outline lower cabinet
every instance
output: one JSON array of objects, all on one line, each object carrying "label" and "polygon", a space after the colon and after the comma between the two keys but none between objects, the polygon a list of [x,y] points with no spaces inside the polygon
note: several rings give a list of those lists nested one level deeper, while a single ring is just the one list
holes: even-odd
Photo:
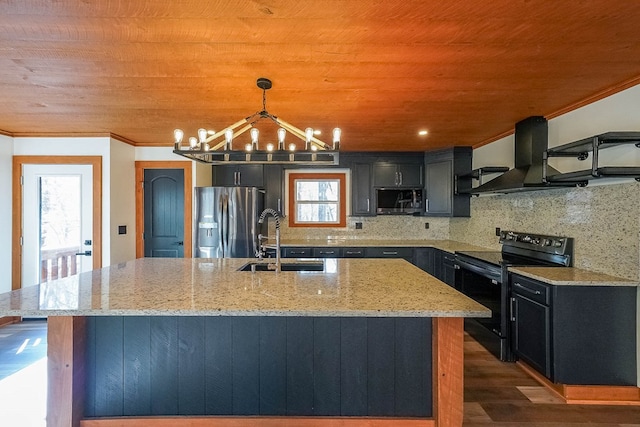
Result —
[{"label": "lower cabinet", "polygon": [[555,383],[575,385],[607,385],[634,386],[637,382],[637,325],[636,321],[637,301],[637,288],[629,286],[586,286],[552,285],[516,274],[510,274],[511,294],[511,318],[513,351],[517,357]]},{"label": "lower cabinet", "polygon": [[430,247],[308,247],[286,247],[281,249],[282,257],[297,258],[311,257],[316,258],[401,258],[410,262],[429,274],[453,287],[456,287],[455,260],[455,255],[449,252]]},{"label": "lower cabinet", "polygon": [[512,281],[512,320],[513,350],[517,355],[521,359],[549,378],[552,378],[551,363],[551,309],[549,305],[549,286],[519,277]]},{"label": "lower cabinet", "polygon": [[368,258],[403,258],[412,263],[413,263],[413,248],[409,247],[365,247],[365,256]]}]

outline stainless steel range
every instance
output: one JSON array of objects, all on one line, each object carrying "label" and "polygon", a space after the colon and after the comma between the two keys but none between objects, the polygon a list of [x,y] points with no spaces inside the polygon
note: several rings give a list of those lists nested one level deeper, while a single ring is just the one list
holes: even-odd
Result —
[{"label": "stainless steel range", "polygon": [[501,231],[499,241],[502,245],[502,251],[456,251],[456,288],[468,296],[492,310],[492,317],[485,319],[470,319],[465,322],[465,330],[490,351],[504,361],[513,361],[514,357],[510,347],[510,322],[511,308],[509,303],[511,291],[508,276],[508,266],[553,266],[562,267],[571,266],[573,261],[573,238],[508,231]]}]

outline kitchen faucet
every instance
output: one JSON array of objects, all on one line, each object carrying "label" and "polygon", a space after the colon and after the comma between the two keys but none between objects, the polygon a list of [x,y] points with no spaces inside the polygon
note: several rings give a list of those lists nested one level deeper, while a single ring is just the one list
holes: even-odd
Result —
[{"label": "kitchen faucet", "polygon": [[[278,213],[274,209],[270,208],[266,208],[260,215],[258,222],[260,224],[264,223],[264,221],[267,215],[270,214],[275,218],[276,233],[275,237],[276,243],[276,260],[275,264],[271,263],[267,265],[270,270],[281,271],[280,248],[280,218]],[[258,237],[259,241],[264,237],[261,233]],[[262,255],[262,249],[258,252]]]}]

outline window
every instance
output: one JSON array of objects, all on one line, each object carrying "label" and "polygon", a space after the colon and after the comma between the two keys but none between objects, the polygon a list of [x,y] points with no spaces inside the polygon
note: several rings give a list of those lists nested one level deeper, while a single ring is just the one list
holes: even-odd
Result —
[{"label": "window", "polygon": [[346,227],[346,173],[290,173],[288,181],[289,187],[289,226],[294,227]]}]

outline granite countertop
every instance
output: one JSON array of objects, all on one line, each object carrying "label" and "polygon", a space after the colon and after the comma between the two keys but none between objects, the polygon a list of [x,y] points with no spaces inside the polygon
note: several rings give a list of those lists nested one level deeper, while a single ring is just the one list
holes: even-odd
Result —
[{"label": "granite countertop", "polygon": [[[487,248],[449,240],[426,240],[422,239],[410,240],[367,239],[336,239],[326,238],[324,239],[283,239],[281,242],[281,247],[432,247],[452,253],[456,251],[487,251]],[[275,249],[275,244],[269,240],[265,246]]]},{"label": "granite countertop", "polygon": [[[42,316],[63,315],[86,316],[113,315],[239,315],[296,316],[370,316],[405,317],[490,317],[489,310],[402,259],[326,259],[324,272],[241,272],[236,270],[252,259],[143,258],[0,295],[0,316]],[[286,258],[283,263],[296,261]]]},{"label": "granite countertop", "polygon": [[638,282],[622,278],[571,267],[510,267],[509,271],[526,277],[544,282],[553,285],[584,286],[629,286],[633,287],[640,286]]}]

